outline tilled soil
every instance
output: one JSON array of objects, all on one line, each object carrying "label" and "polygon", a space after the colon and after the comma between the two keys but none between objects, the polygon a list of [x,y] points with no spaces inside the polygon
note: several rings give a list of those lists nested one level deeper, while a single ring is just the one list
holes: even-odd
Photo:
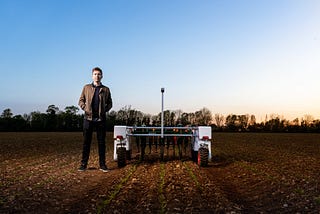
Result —
[{"label": "tilled soil", "polygon": [[78,172],[81,151],[82,133],[0,133],[0,167],[1,171],[0,200],[0,213],[320,213],[320,192],[319,188],[320,174],[320,141],[319,135],[297,134],[255,134],[213,133],[215,138],[212,144],[212,160],[207,167],[200,167],[190,160],[188,150],[181,160],[173,156],[172,148],[165,155],[165,160],[161,162],[155,147],[149,155],[147,147],[145,161],[140,161],[140,154],[133,144],[133,157],[125,167],[118,168],[117,163],[113,161],[112,133],[108,133],[108,139],[107,164],[111,171],[104,173],[98,169],[98,155],[96,141],[93,142],[91,154],[87,171]]}]

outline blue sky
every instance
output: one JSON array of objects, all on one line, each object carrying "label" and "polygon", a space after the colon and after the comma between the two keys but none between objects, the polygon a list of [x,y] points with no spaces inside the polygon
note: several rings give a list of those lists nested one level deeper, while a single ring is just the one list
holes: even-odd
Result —
[{"label": "blue sky", "polygon": [[206,106],[212,113],[231,114],[255,114],[259,120],[272,113],[282,115],[288,119],[300,118],[306,114],[310,114],[320,119],[320,2],[316,0],[168,0],[71,1],[47,0],[42,1],[0,0],[0,112],[9,107],[15,114],[29,113],[36,110],[44,112],[51,103],[63,110],[66,106],[77,105],[83,85],[91,82],[91,69],[96,66],[102,67],[104,74],[103,83],[111,88],[115,111],[126,105],[146,113],[157,114],[161,109],[161,97],[160,88],[165,87],[165,108],[172,110],[180,109],[186,112],[194,112]]}]

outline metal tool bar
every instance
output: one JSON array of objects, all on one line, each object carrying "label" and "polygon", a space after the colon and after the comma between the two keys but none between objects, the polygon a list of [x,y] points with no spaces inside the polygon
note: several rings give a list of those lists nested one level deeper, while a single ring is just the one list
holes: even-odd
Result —
[{"label": "metal tool bar", "polygon": [[[161,129],[162,127],[150,127],[144,126],[146,127],[142,126],[127,126],[127,129]],[[174,129],[189,130],[196,130],[199,128],[197,127],[163,127],[165,129]]]},{"label": "metal tool bar", "polygon": [[[144,137],[153,136],[157,136],[161,137],[163,135],[161,134],[151,133],[147,134],[133,133],[128,133],[127,136],[146,136]],[[181,137],[195,137],[195,135],[193,134],[167,134],[164,133],[163,136],[166,137],[174,137],[172,136]]]}]

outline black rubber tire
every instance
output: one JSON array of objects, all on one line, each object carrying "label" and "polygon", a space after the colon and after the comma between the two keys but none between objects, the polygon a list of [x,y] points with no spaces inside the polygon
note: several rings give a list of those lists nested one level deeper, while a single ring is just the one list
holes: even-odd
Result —
[{"label": "black rubber tire", "polygon": [[198,165],[204,167],[208,165],[208,161],[209,151],[207,148],[201,147],[200,149],[199,147],[198,156]]},{"label": "black rubber tire", "polygon": [[126,164],[126,148],[124,147],[118,147],[117,150],[117,159],[118,167],[124,167]]}]

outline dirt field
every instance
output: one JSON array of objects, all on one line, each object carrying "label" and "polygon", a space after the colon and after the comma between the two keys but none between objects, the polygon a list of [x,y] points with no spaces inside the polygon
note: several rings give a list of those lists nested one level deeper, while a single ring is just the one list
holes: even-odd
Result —
[{"label": "dirt field", "polygon": [[82,133],[0,133],[0,167],[1,173],[0,182],[0,213],[320,213],[320,134],[272,134],[250,133],[213,133],[214,140],[212,144],[213,159],[209,166],[200,168],[186,156],[180,161],[165,153],[165,162],[160,162],[154,147],[151,155],[147,146],[145,162],[139,162],[139,156],[135,144],[133,148],[133,159],[123,168],[117,168],[117,163],[112,160],[113,152],[112,133],[108,133],[108,144],[107,165],[112,170],[106,174],[98,170],[98,159],[97,144],[94,139],[92,147],[88,170],[84,172],[78,172],[82,143]]}]

